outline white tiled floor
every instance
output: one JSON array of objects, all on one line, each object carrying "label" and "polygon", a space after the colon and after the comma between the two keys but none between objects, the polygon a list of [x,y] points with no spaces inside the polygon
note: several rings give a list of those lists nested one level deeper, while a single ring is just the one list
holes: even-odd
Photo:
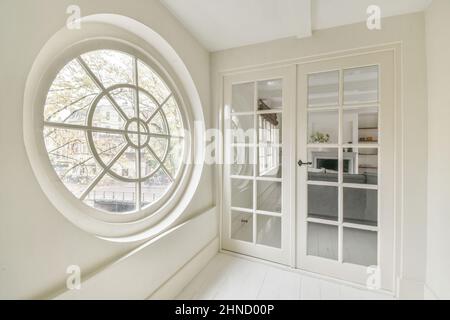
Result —
[{"label": "white tiled floor", "polygon": [[328,300],[343,299],[355,299],[370,300],[391,299],[393,297],[376,292],[356,288],[338,283],[300,274],[296,272],[281,269],[264,263],[252,261],[226,254],[219,253],[209,263],[187,286],[176,299],[212,299],[216,300],[225,299],[265,299],[269,300],[284,299],[292,300],[297,299],[305,300],[318,299]]}]

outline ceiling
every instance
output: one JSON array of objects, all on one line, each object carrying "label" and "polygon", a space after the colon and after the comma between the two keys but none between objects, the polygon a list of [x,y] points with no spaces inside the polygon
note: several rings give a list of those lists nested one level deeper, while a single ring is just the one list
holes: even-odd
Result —
[{"label": "ceiling", "polygon": [[383,17],[405,14],[424,10],[433,0],[160,0],[184,25],[209,51],[216,51],[283,38],[295,36],[300,38],[311,36],[312,31],[365,21],[367,17],[366,10],[369,5],[379,5]]}]

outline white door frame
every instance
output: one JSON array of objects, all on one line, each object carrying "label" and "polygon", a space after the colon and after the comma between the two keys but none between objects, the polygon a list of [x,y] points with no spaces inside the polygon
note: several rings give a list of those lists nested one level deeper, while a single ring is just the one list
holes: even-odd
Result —
[{"label": "white door frame", "polygon": [[[285,67],[274,68],[231,75],[224,78],[224,148],[223,185],[223,208],[221,232],[222,244],[223,249],[291,266],[295,264],[292,253],[292,236],[295,236],[295,224],[292,219],[294,212],[295,194],[294,190],[295,180],[295,167],[291,160],[295,155],[294,131],[295,121],[295,84],[296,70],[294,65]],[[282,192],[281,235],[281,249],[261,245],[256,243],[256,234],[252,243],[237,240],[230,238],[230,215],[232,210],[231,203],[231,192],[230,183],[231,175],[228,164],[230,137],[226,134],[229,130],[231,106],[232,86],[236,84],[268,80],[283,79],[282,124],[282,176],[281,180],[283,188]],[[252,213],[254,217],[258,216],[256,208],[256,190],[254,186],[253,209],[246,211]],[[253,226],[254,234],[257,230],[255,219],[253,219]],[[256,177],[256,168],[253,177],[255,181],[265,179]],[[257,107],[255,99],[254,111],[249,112],[255,114]],[[253,125],[256,129],[256,117]],[[244,116],[246,112],[237,114]],[[257,90],[255,86],[255,98]]]},{"label": "white door frame", "polygon": [[[392,293],[398,290],[398,280],[401,274],[401,252],[403,200],[402,166],[404,162],[402,153],[403,143],[403,129],[402,122],[403,114],[401,88],[401,66],[402,46],[400,42],[392,42],[394,43],[381,44],[368,47],[355,48],[297,58],[281,61],[277,61],[256,65],[219,70],[215,89],[217,93],[216,99],[218,108],[217,112],[218,116],[215,122],[222,132],[224,128],[224,85],[226,77],[243,73],[258,71],[287,66],[300,66],[311,63],[349,57],[355,57],[375,53],[387,53],[391,54],[394,61],[395,81],[394,85],[395,95],[395,100],[392,107],[395,111],[395,169],[394,167],[395,191],[394,198],[395,202],[395,206],[393,214],[394,223],[393,227],[394,231],[395,248],[393,254],[393,288],[384,291]],[[225,200],[223,190],[224,174],[223,165],[217,166],[216,175],[218,183],[216,191],[220,211],[219,228],[220,252],[228,252],[223,243],[223,218],[225,209],[224,204]],[[290,217],[292,224],[290,266],[298,268],[302,270],[300,265],[297,264],[297,243],[296,234],[297,224],[295,214]],[[217,141],[216,146],[219,151],[218,158],[219,162],[223,163],[223,157],[224,146],[223,141]],[[293,110],[293,116],[296,120],[296,110]],[[243,253],[241,257],[247,257]],[[296,138],[294,142],[296,146]],[[294,185],[298,182],[294,181]]]},{"label": "white door frame", "polygon": [[[374,105],[378,106],[379,142],[365,147],[379,146],[378,157],[378,186],[357,185],[352,186],[367,189],[378,190],[378,226],[363,226],[343,222],[343,187],[342,174],[337,184],[341,195],[338,200],[339,214],[338,221],[330,221],[308,218],[307,209],[307,170],[305,166],[297,168],[297,210],[298,214],[297,225],[298,242],[297,249],[297,267],[306,270],[365,285],[369,278],[374,279],[376,270],[343,261],[343,228],[356,228],[360,230],[377,231],[377,237],[378,241],[377,252],[381,288],[389,291],[393,290],[394,259],[395,205],[394,201],[395,169],[394,147],[395,135],[394,131],[395,123],[395,72],[393,55],[389,52],[382,52],[317,62],[298,66],[298,93],[297,154],[299,160],[307,161],[307,96],[307,75],[329,71],[339,71],[340,77],[339,84],[339,105],[343,106],[343,69],[379,65],[379,91],[380,99],[379,103],[364,105],[360,107],[369,107]],[[338,227],[338,261],[318,257],[307,254],[307,222],[317,222]],[[343,108],[339,106],[339,131],[342,138],[342,120]],[[321,147],[345,145],[342,140],[336,145],[319,144],[314,146]],[[342,160],[342,153],[339,151],[339,159]],[[311,182],[315,185],[327,183]],[[353,145],[354,149],[359,145]]]}]

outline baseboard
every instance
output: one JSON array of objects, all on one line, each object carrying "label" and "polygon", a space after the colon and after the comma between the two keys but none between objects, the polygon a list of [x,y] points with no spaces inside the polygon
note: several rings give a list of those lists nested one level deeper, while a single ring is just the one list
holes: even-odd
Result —
[{"label": "baseboard", "polygon": [[208,244],[202,250],[183,266],[169,279],[151,295],[148,299],[153,300],[164,300],[175,299],[190,282],[208,263],[219,251],[219,238],[217,237]]}]

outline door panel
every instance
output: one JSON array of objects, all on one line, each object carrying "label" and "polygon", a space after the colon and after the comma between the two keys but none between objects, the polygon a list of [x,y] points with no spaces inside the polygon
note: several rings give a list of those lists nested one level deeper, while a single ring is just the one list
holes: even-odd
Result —
[{"label": "door panel", "polygon": [[292,185],[295,181],[292,177],[296,169],[291,160],[294,156],[295,115],[293,116],[295,105],[295,66],[280,68],[235,75],[225,77],[224,86],[224,157],[223,186],[222,245],[224,249],[284,264],[294,264],[291,258],[292,230],[291,216],[295,197]]},{"label": "door panel", "polygon": [[378,269],[380,288],[393,291],[394,239],[394,131],[395,101],[394,52],[381,52],[224,76],[224,151],[223,184],[222,249],[292,266],[301,269],[353,282],[366,284],[374,269]]},{"label": "door panel", "polygon": [[298,110],[297,115],[297,159],[308,165],[297,166],[297,267],[349,281],[365,284],[369,276],[367,267],[376,266],[380,272],[381,288],[389,290],[393,289],[394,177],[394,57],[391,51],[311,63],[298,66],[297,81]]}]

